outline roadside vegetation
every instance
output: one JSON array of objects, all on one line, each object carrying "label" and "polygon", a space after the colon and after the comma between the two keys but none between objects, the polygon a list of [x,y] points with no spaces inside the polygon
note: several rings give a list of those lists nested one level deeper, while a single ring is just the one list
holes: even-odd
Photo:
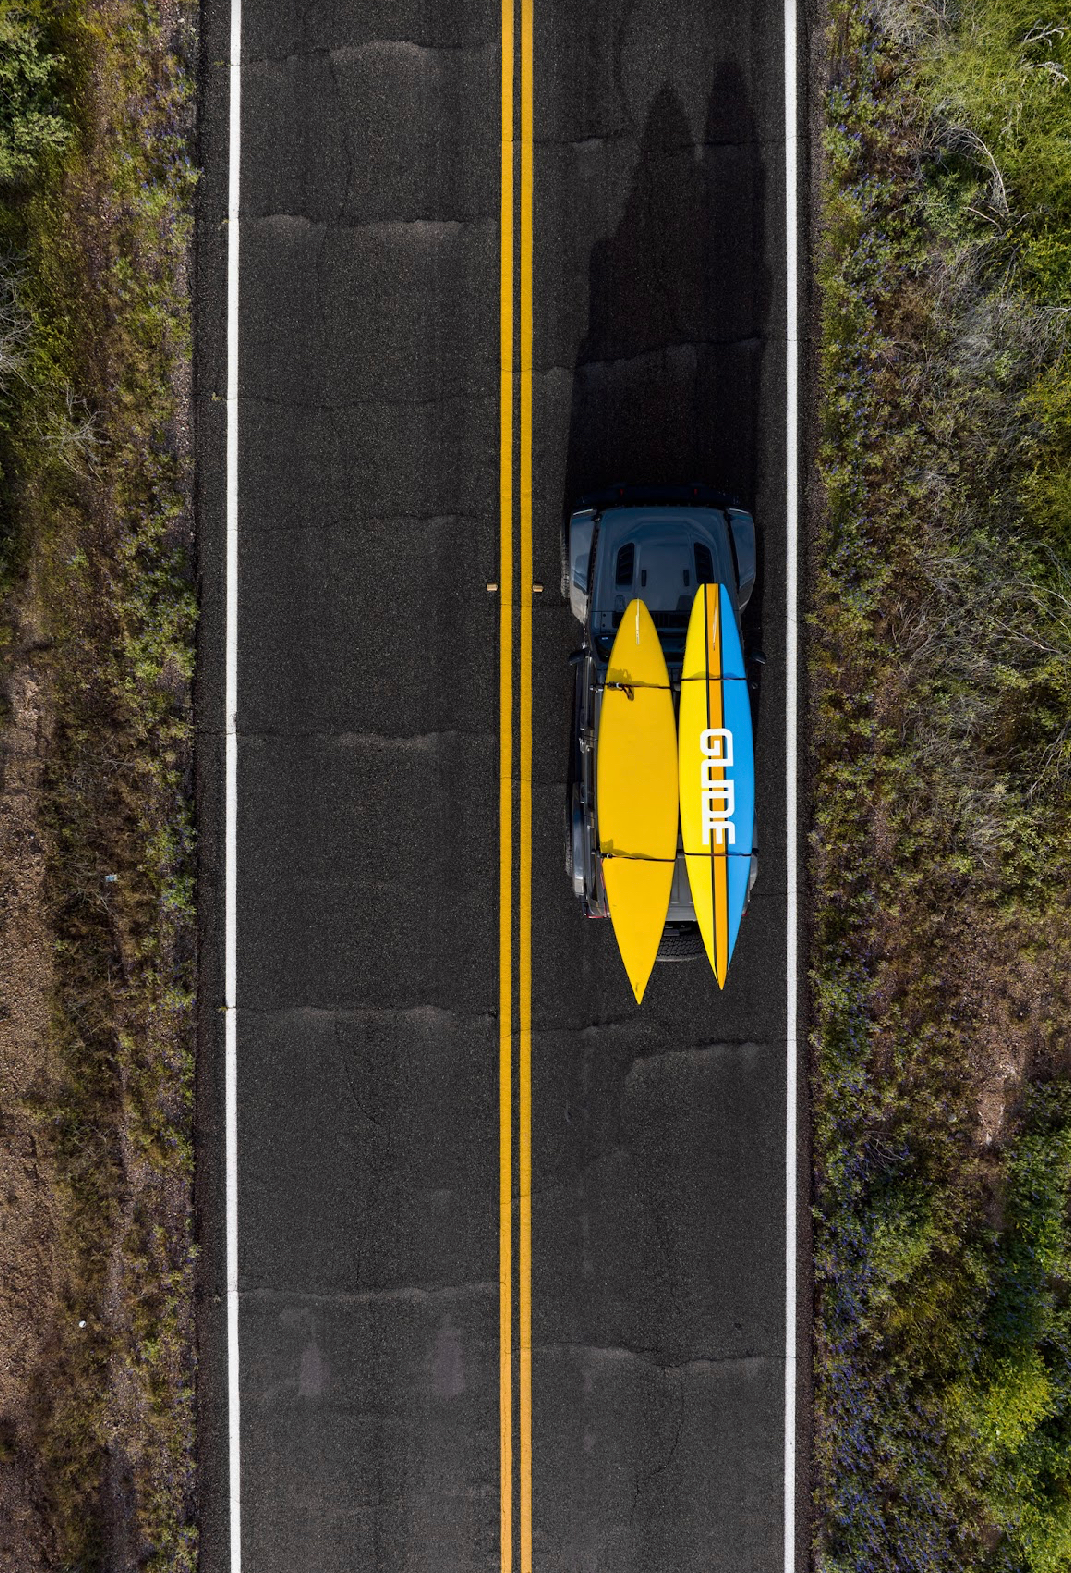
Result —
[{"label": "roadside vegetation", "polygon": [[1071,1568],[1071,418],[1071,12],[1030,0],[830,1],[822,205],[816,237],[821,346],[811,633],[813,989],[812,1077],[815,1121],[816,1373],[815,1563],[823,1573],[969,1569],[1048,1573]]},{"label": "roadside vegetation", "polygon": [[[43,1008],[12,1024],[5,1006],[0,1153],[12,1178],[0,1232],[23,1204],[20,1187],[47,1188],[49,1277],[28,1275],[40,1296],[12,1314],[39,1323],[32,1361],[0,1382],[0,1496],[6,1509],[1,1560],[6,1567],[194,1569],[192,1086],[193,1056],[192,666],[195,617],[189,439],[189,253],[194,182],[192,142],[194,5],[133,0],[0,0],[0,681],[0,795],[31,791],[30,844],[41,876],[27,881],[44,941],[32,960]],[[0,904],[0,965],[27,933],[27,908]],[[32,727],[21,712],[28,691],[35,695]],[[29,751],[33,771],[14,777]]]}]

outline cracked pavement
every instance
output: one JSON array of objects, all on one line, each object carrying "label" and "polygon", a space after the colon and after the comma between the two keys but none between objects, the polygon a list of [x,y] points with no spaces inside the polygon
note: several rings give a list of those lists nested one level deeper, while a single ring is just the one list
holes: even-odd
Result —
[{"label": "cracked pavement", "polygon": [[[247,1573],[454,1573],[499,1567],[497,1216],[498,603],[498,418],[499,6],[488,0],[244,0],[239,668],[239,1129],[243,1566]],[[782,1567],[785,1194],[784,508],[783,45],[780,7],[718,0],[538,0],[535,7],[534,578],[547,586],[534,609],[533,951],[533,1536],[536,1573],[769,1573]],[[637,1010],[607,924],[584,922],[566,884],[561,851],[576,626],[557,596],[560,515],[571,496],[609,483],[695,480],[729,488],[756,514],[765,560],[747,631],[768,655],[756,735],[761,871],[723,995],[703,962],[659,966]],[[202,889],[220,890],[226,137],[226,12],[205,4],[197,363],[203,615],[200,680]],[[204,1003],[200,1084],[202,1568],[228,1569],[221,1026]],[[222,948],[216,902],[203,902],[202,997],[218,998]]]}]

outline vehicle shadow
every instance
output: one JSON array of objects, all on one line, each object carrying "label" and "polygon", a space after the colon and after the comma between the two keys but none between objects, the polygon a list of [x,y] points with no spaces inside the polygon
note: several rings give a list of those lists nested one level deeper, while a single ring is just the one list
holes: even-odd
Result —
[{"label": "vehicle shadow", "polygon": [[[737,496],[744,507],[754,507],[762,369],[773,274],[766,260],[765,171],[743,75],[735,65],[725,62],[716,70],[709,94],[703,143],[697,147],[677,92],[667,84],[655,98],[645,124],[630,195],[615,233],[596,242],[589,261],[589,325],[574,367],[563,513],[577,495],[609,485],[705,482]],[[760,573],[746,619],[745,636],[753,649],[762,641],[761,518]]]}]

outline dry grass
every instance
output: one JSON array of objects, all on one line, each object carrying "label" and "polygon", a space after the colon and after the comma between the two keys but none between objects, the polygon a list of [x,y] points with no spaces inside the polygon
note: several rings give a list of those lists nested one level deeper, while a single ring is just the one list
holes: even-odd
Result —
[{"label": "dry grass", "polygon": [[1030,17],[1012,0],[976,0],[950,14],[916,3],[868,9],[837,1],[832,10],[823,225],[818,244],[823,314],[821,492],[812,643],[815,1143],[817,1565],[828,1573],[942,1567],[1054,1573],[1071,1564],[1071,1232],[1071,1106],[1066,1045],[1071,949],[1066,893],[1071,879],[1071,518],[1063,496],[1071,450],[1070,256],[1045,228],[1071,192],[1059,140],[1071,131],[1071,105],[1044,60],[1060,68],[1063,35],[1027,41]]},{"label": "dry grass", "polygon": [[[0,385],[0,508],[7,576],[5,682],[9,711],[4,747],[13,747],[27,692],[37,691],[43,713],[33,749],[34,792],[21,800],[36,844],[36,885],[26,887],[38,941],[31,959],[36,991],[19,1020],[40,1051],[13,1061],[18,1129],[37,1154],[36,1190],[50,1208],[41,1248],[50,1255],[33,1354],[3,1396],[0,1490],[13,1507],[4,1566],[128,1567],[193,1568],[192,1087],[193,1049],[192,777],[193,538],[188,450],[191,72],[193,7],[173,8],[167,18],[130,0],[88,0],[75,6],[34,5],[50,49],[66,59],[64,87],[79,136],[25,191],[7,196],[1,219],[9,257],[6,325],[10,377]],[[8,770],[0,802],[13,812],[19,782]]]}]

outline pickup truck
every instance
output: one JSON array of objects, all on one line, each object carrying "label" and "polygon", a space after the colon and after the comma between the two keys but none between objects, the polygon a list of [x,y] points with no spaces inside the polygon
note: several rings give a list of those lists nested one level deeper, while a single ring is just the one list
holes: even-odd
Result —
[{"label": "pickup truck", "polygon": [[[724,495],[700,484],[675,487],[617,487],[576,499],[563,533],[561,591],[583,629],[582,645],[569,660],[575,672],[574,710],[565,839],[565,864],[574,893],[588,918],[606,918],[609,912],[600,851],[596,783],[599,725],[610,654],[626,607],[638,597],[650,612],[663,651],[678,712],[682,663],[692,604],[699,584],[719,584],[730,588],[738,629],[756,577],[756,540],[753,516]],[[682,841],[678,831],[678,851],[658,960],[682,960],[703,954],[704,942],[697,923]],[[763,655],[754,651],[745,654],[749,691],[756,693]],[[757,853],[752,853],[747,885],[748,899],[757,875]]]}]

